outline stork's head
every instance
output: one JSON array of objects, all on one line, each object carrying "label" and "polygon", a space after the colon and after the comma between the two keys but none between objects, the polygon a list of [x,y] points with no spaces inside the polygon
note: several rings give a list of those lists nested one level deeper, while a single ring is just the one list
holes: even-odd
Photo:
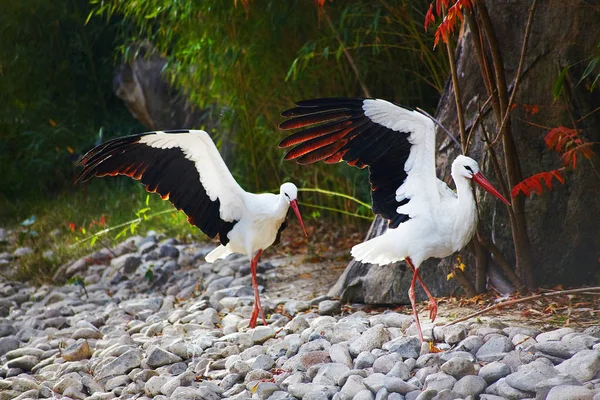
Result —
[{"label": "stork's head", "polygon": [[510,206],[510,202],[503,197],[491,184],[483,175],[480,171],[478,163],[470,157],[459,155],[452,164],[452,175],[456,182],[456,177],[463,177],[469,179],[471,179],[487,191],[499,199],[505,204]]},{"label": "stork's head", "polygon": [[288,201],[290,206],[294,212],[298,219],[301,225],[304,232],[305,236],[308,236],[301,216],[297,202],[297,196],[298,190],[296,186],[292,183],[287,182],[281,185],[280,190],[280,195]]},{"label": "stork's head", "polygon": [[457,176],[461,176],[466,178],[471,179],[478,173],[480,173],[480,169],[478,163],[470,157],[459,155],[454,161],[452,165],[452,173],[453,177]]},{"label": "stork's head", "polygon": [[297,199],[297,195],[298,191],[297,187],[292,183],[289,182],[283,183],[280,188],[280,195],[284,197],[290,202]]}]

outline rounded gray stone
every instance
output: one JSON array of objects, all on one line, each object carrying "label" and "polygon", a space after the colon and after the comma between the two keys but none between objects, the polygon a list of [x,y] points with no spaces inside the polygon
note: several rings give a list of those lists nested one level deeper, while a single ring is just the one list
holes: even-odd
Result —
[{"label": "rounded gray stone", "polygon": [[501,378],[508,376],[511,372],[510,368],[506,364],[496,361],[483,366],[479,369],[478,375],[481,377],[489,384],[493,383],[497,381]]},{"label": "rounded gray stone", "polygon": [[545,400],[592,400],[594,395],[593,392],[586,388],[581,386],[563,385],[561,386],[557,386],[551,389],[548,394]]},{"label": "rounded gray stone", "polygon": [[370,328],[363,332],[359,338],[355,340],[350,344],[349,351],[352,356],[356,357],[362,352],[366,351],[370,351],[376,348],[381,348],[382,344],[386,342],[389,338],[387,333],[383,325],[375,325],[374,327]]},{"label": "rounded gray stone", "polygon": [[394,377],[390,377],[386,376],[384,379],[384,388],[390,393],[398,393],[404,395],[412,391],[420,389],[416,386],[406,382],[400,378]]},{"label": "rounded gray stone", "polygon": [[441,365],[441,370],[447,374],[459,379],[467,375],[475,375],[475,369],[473,363],[469,360],[457,357],[451,359],[445,363]]},{"label": "rounded gray stone", "polygon": [[337,300],[324,300],[319,303],[318,310],[320,315],[332,315],[339,314],[341,311],[341,302]]},{"label": "rounded gray stone", "polygon": [[482,377],[474,375],[466,375],[460,379],[456,382],[452,389],[455,392],[459,394],[463,397],[470,396],[477,396],[484,392],[487,387],[487,383]]}]

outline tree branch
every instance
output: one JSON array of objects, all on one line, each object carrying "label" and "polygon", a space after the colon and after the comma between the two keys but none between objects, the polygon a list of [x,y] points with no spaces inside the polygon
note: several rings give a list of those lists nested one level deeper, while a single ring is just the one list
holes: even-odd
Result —
[{"label": "tree branch", "polygon": [[523,41],[521,51],[520,58],[511,95],[499,129],[498,130],[498,135],[491,144],[493,147],[500,137],[511,110],[511,107],[515,98],[520,81],[522,72],[528,40],[530,35],[531,27],[533,21],[533,17],[537,3],[537,0],[534,0],[529,11],[529,14]]},{"label": "tree branch", "polygon": [[573,294],[599,291],[599,293],[589,293],[592,294],[600,294],[600,287],[590,287],[588,288],[583,288],[559,291],[546,293],[542,293],[518,299],[504,301],[488,307],[483,310],[473,313],[465,317],[458,319],[447,324],[443,326],[444,328],[457,323],[466,321],[472,318],[483,314],[489,311],[506,306],[521,303],[546,297],[552,297],[562,295],[568,295]]}]

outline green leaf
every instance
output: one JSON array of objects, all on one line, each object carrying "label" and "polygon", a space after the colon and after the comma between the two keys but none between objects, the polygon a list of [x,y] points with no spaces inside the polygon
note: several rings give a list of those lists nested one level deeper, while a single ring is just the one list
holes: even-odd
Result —
[{"label": "green leaf", "polygon": [[568,67],[563,68],[560,73],[557,79],[554,83],[552,91],[554,101],[556,101],[562,92],[564,85],[564,81],[569,70],[570,66],[566,66]]},{"label": "green leaf", "polygon": [[584,71],[581,78],[580,79],[577,84],[578,85],[592,73],[598,63],[600,59],[600,57],[595,57],[597,58],[592,59]]}]

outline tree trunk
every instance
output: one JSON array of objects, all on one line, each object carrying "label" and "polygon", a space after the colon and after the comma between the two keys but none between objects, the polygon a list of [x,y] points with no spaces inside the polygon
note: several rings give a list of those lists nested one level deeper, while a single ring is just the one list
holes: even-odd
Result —
[{"label": "tree trunk", "polygon": [[[537,6],[520,84],[515,100],[516,106],[508,118],[523,177],[562,167],[560,156],[546,149],[543,139],[549,128],[560,126],[582,129],[582,137],[591,142],[600,142],[600,111],[593,112],[600,103],[600,90],[589,91],[594,75],[578,83],[600,39],[600,10],[582,1],[549,0]],[[534,280],[541,285],[574,285],[588,283],[597,279],[600,250],[600,200],[600,163],[595,158],[594,163],[581,159],[575,172],[568,172],[565,185],[557,184],[540,196],[522,199],[533,262]],[[409,303],[407,292],[412,273],[401,263],[381,267],[366,265],[352,260],[329,294],[350,301],[363,301],[367,303]],[[513,2],[486,2],[506,71],[509,96],[514,82],[531,1]],[[455,52],[467,133],[471,129],[488,97],[475,52],[471,33],[465,26]],[[481,232],[501,250],[510,265],[516,264],[508,212],[496,199],[477,190]],[[443,260],[432,259],[422,264],[419,272],[435,296],[447,295],[457,288],[454,280],[447,281],[446,276],[456,262],[454,255]],[[474,130],[468,155],[479,161],[483,171],[493,183],[497,183],[482,138],[482,125],[492,137],[499,127],[488,105]],[[450,184],[450,164],[461,151],[441,131],[437,136],[437,170],[439,178]],[[459,132],[453,88],[448,80],[436,114],[438,120],[452,131]],[[488,283],[503,292],[512,289],[496,264],[496,258],[489,256]],[[564,94],[555,102],[553,98],[553,87],[561,69],[571,66],[566,76]],[[475,256],[468,247],[460,253],[475,283]],[[367,235],[367,239],[380,235],[385,229],[385,221],[377,217]],[[536,105],[536,111],[522,105]],[[497,150],[502,161],[501,146]],[[598,144],[593,151],[600,153]]]}]

